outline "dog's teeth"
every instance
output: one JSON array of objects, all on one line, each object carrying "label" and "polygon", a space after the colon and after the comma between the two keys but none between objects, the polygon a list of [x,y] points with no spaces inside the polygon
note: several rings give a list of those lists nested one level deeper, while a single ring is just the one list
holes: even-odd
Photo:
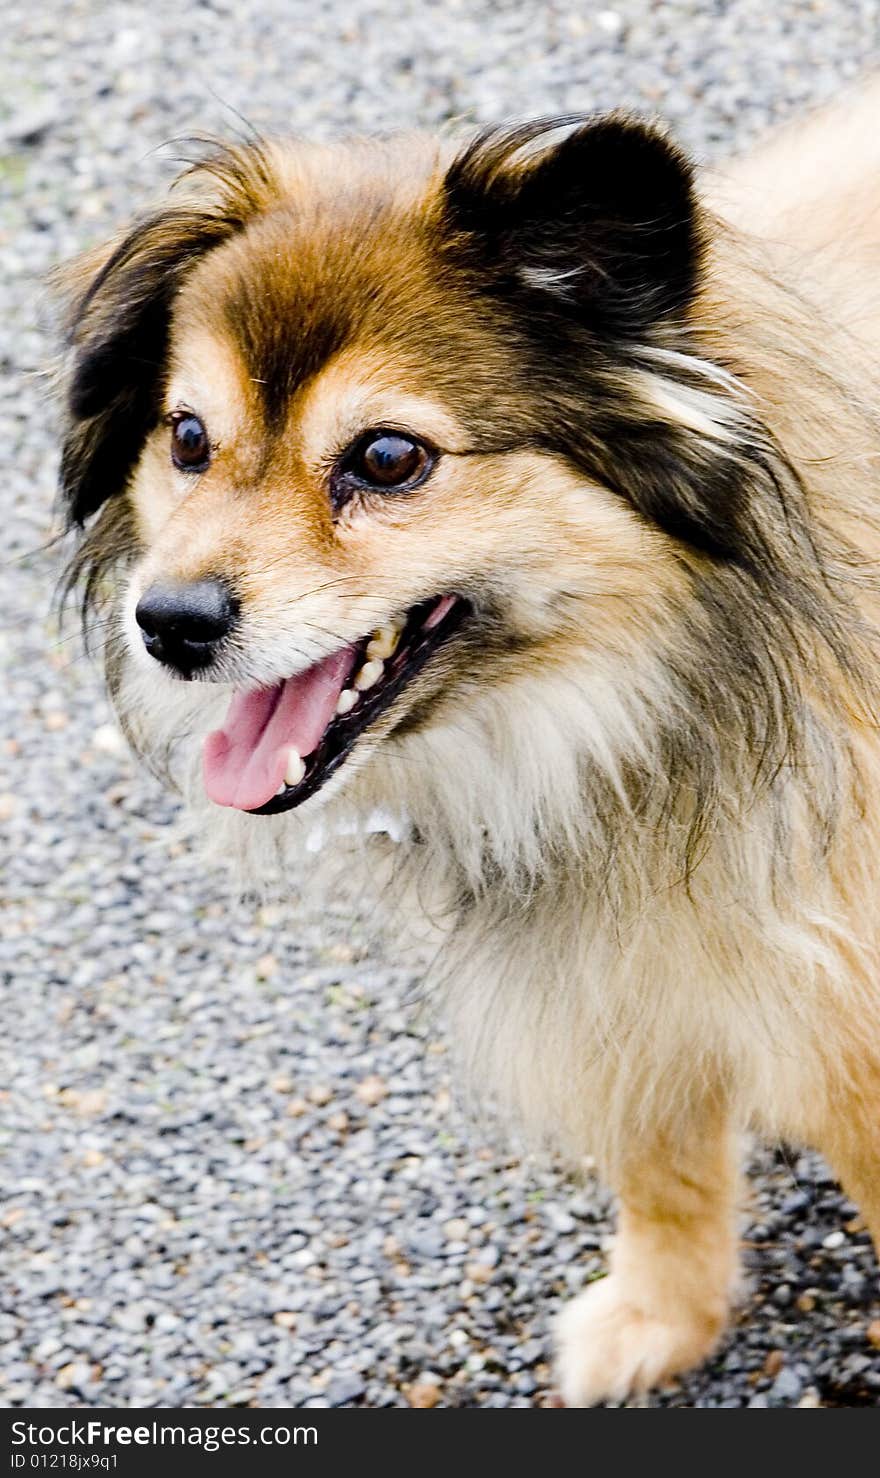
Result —
[{"label": "dog's teeth", "polygon": [[342,690],[337,701],[335,712],[339,716],[345,715],[351,711],[357,702],[359,695],[352,689],[347,688]]},{"label": "dog's teeth", "polygon": [[394,623],[389,623],[377,629],[373,634],[366,648],[366,657],[371,660],[376,659],[383,661],[391,657],[396,649],[400,639],[402,627]]},{"label": "dog's teeth", "polygon": [[356,675],[354,685],[357,690],[361,692],[367,690],[375,685],[383,675],[384,669],[384,663],[380,660],[374,659],[366,662]]},{"label": "dog's teeth", "polygon": [[299,784],[305,775],[306,767],[304,762],[295,748],[291,747],[289,751],[284,778],[287,786],[293,787]]},{"label": "dog's teeth", "polygon": [[286,782],[282,781],[278,788],[276,792],[276,796],[280,796],[284,794],[287,788]]}]

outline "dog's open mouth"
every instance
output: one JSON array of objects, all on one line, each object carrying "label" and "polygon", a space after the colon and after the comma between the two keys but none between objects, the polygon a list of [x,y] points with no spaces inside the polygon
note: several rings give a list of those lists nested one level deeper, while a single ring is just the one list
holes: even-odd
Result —
[{"label": "dog's open mouth", "polygon": [[223,727],[207,736],[202,756],[205,790],[214,803],[258,814],[275,814],[295,807],[317,792],[348,756],[362,733],[382,714],[441,644],[458,628],[469,607],[461,597],[445,595],[416,604],[400,622],[390,623],[354,645],[346,646],[311,667],[271,687],[235,694]]}]

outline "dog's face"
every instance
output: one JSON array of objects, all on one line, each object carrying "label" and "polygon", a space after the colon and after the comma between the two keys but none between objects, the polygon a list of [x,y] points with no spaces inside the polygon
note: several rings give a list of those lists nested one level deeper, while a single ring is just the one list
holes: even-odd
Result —
[{"label": "dog's face", "polygon": [[122,662],[159,710],[182,677],[230,707],[204,745],[204,784],[213,802],[259,813],[284,811],[361,769],[391,735],[398,746],[528,682],[521,703],[558,702],[558,681],[595,682],[595,699],[662,641],[694,560],[720,554],[737,539],[738,500],[720,494],[726,429],[714,398],[681,352],[699,269],[699,229],[688,167],[664,137],[617,118],[485,135],[459,155],[422,140],[328,150],[273,146],[217,158],[197,179],[199,191],[135,228],[91,277],[71,311],[70,427],[64,455],[64,487],[76,521],[102,510],[87,539],[87,561],[118,566]]}]

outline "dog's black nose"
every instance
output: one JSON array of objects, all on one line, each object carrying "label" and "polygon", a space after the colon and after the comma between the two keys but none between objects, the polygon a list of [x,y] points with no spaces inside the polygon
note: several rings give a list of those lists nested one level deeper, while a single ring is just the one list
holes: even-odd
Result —
[{"label": "dog's black nose", "polygon": [[135,614],[147,650],[152,657],[185,676],[210,664],[214,659],[218,645],[232,630],[238,614],[238,603],[226,583],[218,578],[206,578],[187,584],[150,586],[138,603]]}]

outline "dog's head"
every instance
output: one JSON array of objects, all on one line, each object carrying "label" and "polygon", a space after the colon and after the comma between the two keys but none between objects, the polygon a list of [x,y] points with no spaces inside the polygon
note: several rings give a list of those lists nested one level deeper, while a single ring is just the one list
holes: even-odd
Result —
[{"label": "dog's head", "polygon": [[[73,522],[92,523],[78,565],[98,601],[109,565],[116,571],[117,656],[125,673],[139,678],[140,703],[159,714],[186,677],[194,713],[226,712],[204,743],[204,783],[213,801],[256,813],[280,812],[364,769],[375,752],[397,755],[429,733],[450,738],[431,752],[437,766],[502,763],[499,712],[516,709],[524,770],[531,745],[569,765],[568,720],[606,761],[609,737],[595,718],[603,703],[620,741],[636,743],[637,722],[624,712],[628,670],[642,669],[641,693],[660,690],[646,672],[695,568],[748,556],[752,531],[734,446],[738,411],[722,372],[698,356],[692,309],[700,278],[702,228],[688,164],[661,132],[615,115],[591,121],[564,120],[484,133],[462,150],[420,139],[329,148],[264,144],[211,157],[173,203],[139,224],[100,261],[86,264],[71,295],[63,488]],[[134,725],[149,748],[149,712]]]}]

